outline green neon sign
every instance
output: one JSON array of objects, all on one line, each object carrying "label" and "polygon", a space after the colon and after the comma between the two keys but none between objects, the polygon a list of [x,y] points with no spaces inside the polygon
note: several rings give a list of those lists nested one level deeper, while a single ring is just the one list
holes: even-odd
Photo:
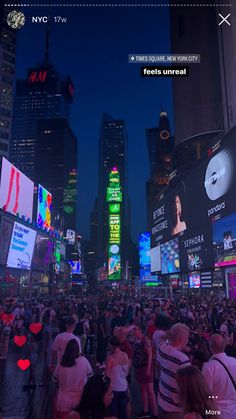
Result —
[{"label": "green neon sign", "polygon": [[109,214],[116,214],[120,213],[120,204],[109,204]]},{"label": "green neon sign", "polygon": [[120,252],[121,236],[121,215],[120,217],[121,209],[122,195],[120,182],[120,178],[119,173],[117,169],[113,169],[109,174],[109,184],[107,188],[107,194],[106,199],[109,204],[108,209],[109,215],[108,224],[109,228],[108,247],[108,280],[121,280],[121,256]]}]

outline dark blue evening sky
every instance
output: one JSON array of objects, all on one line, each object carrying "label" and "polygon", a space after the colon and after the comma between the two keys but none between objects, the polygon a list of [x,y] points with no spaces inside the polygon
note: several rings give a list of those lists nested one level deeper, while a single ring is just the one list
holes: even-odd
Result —
[{"label": "dark blue evening sky", "polygon": [[[131,200],[132,222],[132,238],[137,242],[138,233],[146,229],[146,206],[145,183],[149,175],[149,166],[145,133],[145,129],[157,126],[161,106],[168,112],[173,130],[171,81],[169,79],[141,78],[139,65],[128,63],[128,53],[169,53],[170,49],[168,8],[59,8],[50,10],[51,16],[61,16],[69,18],[66,24],[51,24],[50,58],[56,69],[62,74],[69,74],[75,86],[75,99],[72,105],[71,125],[77,137],[79,146],[78,167],[79,190],[78,195],[78,217],[79,230],[84,238],[88,237],[90,212],[94,204],[94,199],[97,193],[98,147],[99,133],[102,113],[107,112],[115,118],[125,120],[128,133],[128,155],[129,193]],[[43,59],[46,24],[31,24],[31,16],[47,14],[50,9],[20,8],[27,16],[27,23],[19,32],[17,54],[17,77],[25,77],[28,69]]]}]

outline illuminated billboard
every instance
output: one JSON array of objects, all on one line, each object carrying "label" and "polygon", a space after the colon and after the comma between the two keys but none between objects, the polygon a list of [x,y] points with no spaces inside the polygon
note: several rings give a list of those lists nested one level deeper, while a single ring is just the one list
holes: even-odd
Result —
[{"label": "illuminated billboard", "polygon": [[14,225],[11,240],[8,256],[7,263],[7,267],[15,268],[24,270],[28,270],[31,268],[31,264],[36,236],[36,231],[24,225],[15,222]]},{"label": "illuminated billboard", "polygon": [[107,202],[122,202],[122,195],[120,183],[120,178],[118,170],[115,168],[113,168],[109,175],[109,185],[107,188]]},{"label": "illuminated billboard", "polygon": [[110,229],[109,238],[110,242],[114,244],[120,244],[120,214],[109,214],[109,231]]},{"label": "illuminated billboard", "polygon": [[112,188],[113,187],[108,187],[107,190],[107,202],[122,202],[122,196],[121,189],[120,187],[116,187]]},{"label": "illuminated billboard", "polygon": [[198,272],[193,272],[189,274],[189,288],[200,288],[201,281],[200,278],[200,273]]},{"label": "illuminated billboard", "polygon": [[53,249],[53,241],[48,237],[46,237],[40,234],[37,234],[34,251],[31,268],[34,270],[44,271],[48,269],[50,263],[52,263]]},{"label": "illuminated billboard", "polygon": [[52,201],[52,196],[44,187],[39,184],[38,189],[38,199],[37,220],[37,226],[43,229],[45,229],[50,230],[51,224]]},{"label": "illuminated billboard", "polygon": [[5,265],[7,260],[8,252],[11,238],[12,234],[13,224],[12,220],[2,217],[0,228],[0,265]]},{"label": "illuminated billboard", "polygon": [[176,273],[180,271],[179,250],[179,246],[178,239],[173,239],[168,242],[161,245],[161,270],[162,274],[169,274]]},{"label": "illuminated billboard", "polygon": [[150,232],[143,232],[145,233],[140,233],[139,238],[139,256],[140,274],[140,278],[141,282],[149,281],[151,282],[157,280],[157,276],[153,276],[151,273],[151,258],[150,237]]},{"label": "illuminated billboard", "polygon": [[151,272],[155,273],[156,272],[160,272],[161,270],[161,261],[160,244],[159,246],[155,246],[153,249],[152,247],[150,252],[151,258]]},{"label": "illuminated billboard", "polygon": [[152,210],[151,249],[151,254],[161,247],[161,273],[187,272],[197,272],[214,268],[236,265],[236,197],[235,193],[236,187],[236,144],[235,140],[236,128],[234,128],[208,150],[208,154],[198,162],[191,172],[186,175],[177,172],[177,177],[172,179],[172,184],[159,194]]},{"label": "illuminated billboard", "polygon": [[214,263],[216,267],[220,267],[232,265],[236,265],[236,213],[234,213],[229,216],[221,219],[213,223],[212,228],[213,226],[213,237],[214,259]]},{"label": "illuminated billboard", "polygon": [[0,207],[6,211],[16,216],[23,217],[31,222],[32,220],[33,202],[34,184],[31,180],[20,171],[6,159],[3,156],[2,161],[1,179],[0,188]]},{"label": "illuminated billboard", "polygon": [[144,232],[146,233],[140,233],[139,240],[139,253],[140,267],[142,268],[146,266],[150,266],[151,261],[150,250],[150,233],[148,232]]},{"label": "illuminated billboard", "polygon": [[56,274],[59,274],[64,272],[64,267],[66,252],[65,245],[61,241],[57,240],[55,244],[54,252],[55,264],[55,270]]},{"label": "illuminated billboard", "polygon": [[82,273],[82,269],[81,260],[68,260],[68,263],[70,267],[70,273],[73,275],[81,275]]},{"label": "illuminated billboard", "polygon": [[109,230],[108,247],[108,280],[121,280],[121,256],[120,252],[121,236],[121,208],[120,203],[122,200],[122,195],[120,183],[120,178],[118,170],[115,168],[113,168],[109,175],[109,185],[107,188],[107,198],[109,218],[108,221]]},{"label": "illuminated billboard", "polygon": [[74,245],[75,243],[76,234],[74,230],[68,229],[67,228],[66,235],[66,239],[68,242],[68,244]]}]

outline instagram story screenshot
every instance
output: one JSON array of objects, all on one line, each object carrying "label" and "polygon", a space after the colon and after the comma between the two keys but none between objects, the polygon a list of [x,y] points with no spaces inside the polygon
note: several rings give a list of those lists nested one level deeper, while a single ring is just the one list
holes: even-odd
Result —
[{"label": "instagram story screenshot", "polygon": [[236,0],[97,0],[47,2],[34,0],[24,3],[17,0],[0,5],[0,419],[181,419],[236,418]]}]

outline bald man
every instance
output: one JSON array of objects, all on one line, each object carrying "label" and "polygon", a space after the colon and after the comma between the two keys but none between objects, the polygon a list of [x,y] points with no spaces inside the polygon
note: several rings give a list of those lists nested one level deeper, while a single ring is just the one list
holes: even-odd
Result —
[{"label": "bald man", "polygon": [[[228,356],[224,352],[226,344],[224,337],[219,334],[212,334],[210,341],[210,348],[213,355],[209,361],[204,364],[202,371],[208,384],[210,391],[210,397],[213,397],[218,410],[221,412],[220,419],[236,418],[236,359]],[[230,373],[235,384],[235,388],[229,374],[224,367],[225,366]]]}]

